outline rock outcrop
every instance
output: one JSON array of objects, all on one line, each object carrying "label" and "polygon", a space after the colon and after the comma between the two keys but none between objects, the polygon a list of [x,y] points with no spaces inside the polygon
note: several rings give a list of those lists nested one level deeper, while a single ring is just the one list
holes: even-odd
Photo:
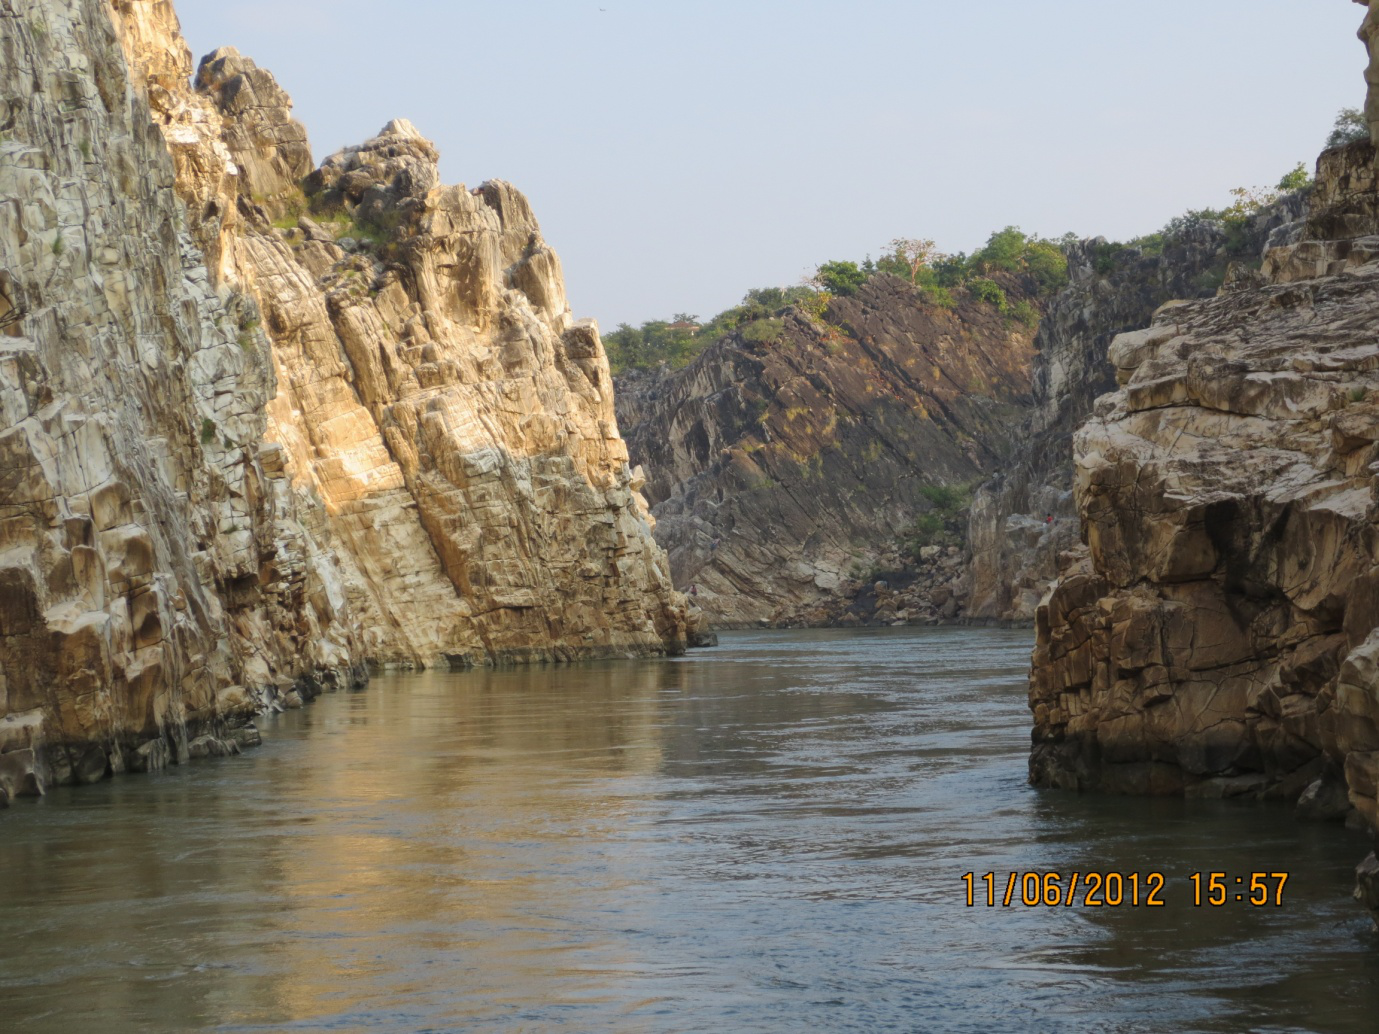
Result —
[{"label": "rock outcrop", "polygon": [[365,664],[428,665],[642,654],[682,650],[688,633],[686,601],[674,592],[616,427],[607,365],[596,328],[571,319],[557,262],[521,194],[499,182],[470,191],[438,184],[435,149],[404,121],[313,169],[305,134],[272,77],[230,49],[204,60],[191,87],[191,59],[166,1],[80,0],[58,5],[16,0],[0,13],[0,305],[0,798],[237,748],[257,738],[247,721],[263,706],[293,706],[323,688],[366,678]]},{"label": "rock outcrop", "polygon": [[1310,810],[1340,787],[1371,828],[1379,829],[1379,572],[1375,522],[1379,483],[1379,213],[1373,145],[1363,143],[1323,154],[1306,220],[1275,235],[1261,273],[1237,268],[1216,297],[1162,308],[1149,328],[1118,336],[1109,350],[1120,390],[1101,399],[1075,439],[1076,500],[1087,547],[1039,610],[1030,699],[1035,721],[1031,779],[1041,785],[1147,793],[1304,797]]},{"label": "rock outcrop", "polygon": [[1369,54],[1369,63],[1365,74],[1368,90],[1364,112],[1370,127],[1371,142],[1379,147],[1379,0],[1353,0],[1355,2],[1368,7],[1368,13],[1359,31],[1359,37],[1366,46]]},{"label": "rock outcrop", "polygon": [[[1142,245],[1115,245],[1097,237],[1067,248],[1070,284],[1050,302],[1036,337],[1033,370],[1034,407],[1019,437],[1019,447],[999,473],[976,491],[969,516],[970,596],[964,609],[970,621],[1032,623],[1040,601],[1059,573],[1059,558],[1078,543],[1078,520],[1073,498],[1072,435],[1090,415],[1097,397],[1115,388],[1114,369],[1106,357],[1111,341],[1119,333],[1145,326],[1162,303],[1213,295],[1227,261],[1228,231],[1218,222],[1202,221],[1149,250]],[[1254,216],[1235,248],[1257,254],[1271,233],[1300,217],[1304,197],[1291,194]]]},{"label": "rock outcrop", "polygon": [[[1029,403],[1030,328],[969,297],[952,310],[929,304],[904,280],[879,274],[852,296],[833,298],[821,320],[790,309],[776,340],[752,342],[737,333],[714,343],[683,370],[624,377],[617,398],[633,461],[648,471],[645,492],[657,521],[656,539],[668,550],[677,586],[695,590],[695,599],[717,624],[832,624],[845,615],[874,572],[898,568],[900,539],[932,505],[924,489],[977,481],[1002,466]],[[886,617],[903,620],[935,611],[954,618],[963,592],[960,564],[944,567],[947,554],[919,573],[940,595],[883,600]],[[1034,287],[1013,276],[1001,281],[1012,302],[1031,299]]]}]

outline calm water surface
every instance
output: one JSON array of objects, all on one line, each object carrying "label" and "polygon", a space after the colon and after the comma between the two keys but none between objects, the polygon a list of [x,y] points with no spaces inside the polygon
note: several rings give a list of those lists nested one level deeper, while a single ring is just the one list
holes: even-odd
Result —
[{"label": "calm water surface", "polygon": [[[1223,803],[1113,799],[1033,791],[1024,784],[1029,722],[1023,694],[1030,633],[972,630],[736,634],[686,659],[513,671],[387,677],[264,723],[267,745],[249,755],[52,795],[0,814],[0,1030],[33,1033],[81,1031],[831,1031],[1366,1032],[1379,1024],[1379,943],[1347,895],[1364,840],[1339,828],[1294,824],[1287,809]],[[962,873],[1032,869],[1165,872],[1167,908],[965,908]],[[1186,873],[1290,871],[1282,908],[1193,909]]]}]

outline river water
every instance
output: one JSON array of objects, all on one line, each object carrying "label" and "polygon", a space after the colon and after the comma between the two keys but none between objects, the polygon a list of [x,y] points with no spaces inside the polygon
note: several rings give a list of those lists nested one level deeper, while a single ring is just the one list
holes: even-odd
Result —
[{"label": "river water", "polygon": [[[1295,823],[1286,808],[1217,802],[1104,798],[1031,790],[1026,784],[1028,631],[905,629],[730,634],[722,647],[674,660],[377,678],[365,692],[337,694],[264,722],[265,746],[246,755],[49,795],[0,813],[0,1030],[37,1034],[78,1031],[829,1031],[1374,1032],[1379,1014],[1379,941],[1349,897],[1353,866],[1369,848],[1354,832]],[[983,883],[969,909],[962,874],[995,872],[999,899],[1010,871],[1164,873],[1164,907],[1054,907],[986,907]],[[1281,906],[1192,907],[1188,872],[1289,872]]]}]

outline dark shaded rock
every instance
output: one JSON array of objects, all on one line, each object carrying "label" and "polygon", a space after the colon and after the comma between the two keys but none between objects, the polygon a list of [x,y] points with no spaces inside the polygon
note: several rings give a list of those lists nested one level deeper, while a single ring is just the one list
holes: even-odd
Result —
[{"label": "dark shaded rock", "polygon": [[260,731],[256,725],[251,722],[242,726],[228,730],[225,738],[236,745],[241,749],[247,749],[262,745],[262,737]]},{"label": "dark shaded rock", "polygon": [[1371,915],[1379,926],[1379,857],[1372,853],[1356,868],[1356,887],[1354,897]]},{"label": "dark shaded rock", "polygon": [[1352,810],[1347,789],[1343,779],[1322,777],[1307,786],[1297,801],[1297,813],[1300,818],[1313,821],[1342,822]]},{"label": "dark shaded rock", "polygon": [[[1036,335],[1033,368],[1033,412],[1018,436],[1019,448],[995,479],[979,488],[970,511],[968,541],[971,552],[971,595],[966,611],[969,618],[1032,622],[1039,601],[1060,572],[1059,557],[1079,543],[1078,517],[1073,496],[1073,434],[1091,414],[1095,400],[1116,387],[1116,370],[1107,357],[1110,344],[1118,334],[1146,326],[1159,308],[1172,300],[1208,297],[1215,293],[1214,274],[1226,265],[1226,228],[1207,221],[1168,241],[1156,252],[1137,246],[1114,245],[1101,238],[1084,240],[1068,249],[1070,284],[1050,304]],[[1258,215],[1250,227],[1246,247],[1260,247],[1276,227],[1300,221],[1303,197],[1293,194]]]},{"label": "dark shaded rock", "polygon": [[45,775],[33,749],[28,748],[0,754],[0,786],[10,797],[23,796],[42,796],[46,788]]},{"label": "dark shaded rock", "polygon": [[[933,509],[924,487],[970,482],[1001,467],[1028,402],[1032,330],[988,304],[963,297],[954,310],[928,304],[908,282],[882,274],[869,280],[855,296],[834,298],[821,321],[792,308],[784,313],[782,335],[767,343],[730,335],[712,344],[684,370],[621,374],[617,383],[618,416],[633,463],[644,465],[657,540],[667,549],[676,586],[697,588],[696,601],[717,625],[796,624],[834,621],[861,588],[856,579],[867,570],[899,568],[898,543],[919,515]],[[1034,300],[1033,283],[1005,275],[1001,282],[1012,303]]]},{"label": "dark shaded rock", "polygon": [[240,753],[239,744],[233,739],[225,740],[208,734],[196,738],[188,743],[187,748],[188,757],[192,759],[211,757],[223,757],[236,755]]}]

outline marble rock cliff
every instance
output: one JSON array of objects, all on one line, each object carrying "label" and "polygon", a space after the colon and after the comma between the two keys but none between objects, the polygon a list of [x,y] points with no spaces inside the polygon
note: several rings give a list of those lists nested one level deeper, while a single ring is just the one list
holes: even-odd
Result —
[{"label": "marble rock cliff", "polygon": [[995,477],[975,492],[968,521],[969,593],[964,610],[967,620],[1032,623],[1040,601],[1059,574],[1060,558],[1078,543],[1079,527],[1073,496],[1073,434],[1091,414],[1097,397],[1115,388],[1115,372],[1107,353],[1116,334],[1139,328],[1167,301],[1211,296],[1232,253],[1258,256],[1271,233],[1300,217],[1304,200],[1302,194],[1288,194],[1255,215],[1233,241],[1219,222],[1201,221],[1155,246],[1113,244],[1101,238],[1085,240],[1067,248],[1070,283],[1048,305],[1036,336],[1032,368],[1033,406],[1018,436],[1017,448]]},{"label": "marble rock cliff", "polygon": [[0,4],[0,801],[57,782],[88,781],[253,742],[252,713],[365,677],[365,664],[429,665],[654,653],[683,648],[688,607],[673,589],[617,430],[605,356],[595,327],[571,319],[558,266],[523,196],[503,182],[468,190],[439,184],[435,149],[404,121],[313,168],[305,134],[273,77],[230,49],[204,60],[195,78],[171,8],[161,0],[74,0],[66,5],[10,0]]},{"label": "marble rock cliff", "polygon": [[[1213,299],[1163,306],[1147,328],[1119,335],[1109,349],[1118,389],[1101,399],[1075,438],[1075,499],[1085,542],[1039,610],[1030,691],[1034,722],[1030,780],[1041,785],[1141,793],[1271,797],[1295,802],[1304,818],[1347,820],[1379,836],[1379,384],[1379,2],[1355,0],[1369,9],[1359,34],[1370,53],[1366,110],[1372,139],[1323,153],[1305,213],[1271,233],[1259,273],[1237,268]],[[1379,861],[1373,853],[1357,870],[1356,898],[1379,920]]]},{"label": "marble rock cliff", "polygon": [[[657,521],[656,538],[669,552],[677,586],[696,589],[696,600],[717,624],[835,624],[866,588],[858,576],[898,565],[897,549],[918,516],[932,508],[925,487],[969,483],[990,475],[1007,456],[1029,400],[1030,329],[970,297],[951,310],[925,304],[906,280],[878,274],[852,296],[834,297],[820,320],[792,308],[784,314],[780,337],[762,343],[734,333],[713,344],[682,370],[623,377],[617,398],[632,457],[649,472],[645,491]],[[918,619],[921,611],[952,619],[962,596],[962,559],[945,552],[923,564],[924,599],[903,595],[868,601],[892,620]],[[1033,298],[1034,286],[1013,275],[1002,283],[1013,302]]]},{"label": "marble rock cliff", "polygon": [[1129,792],[1248,795],[1300,800],[1305,811],[1341,817],[1351,808],[1379,830],[1379,569],[1375,525],[1379,481],[1379,209],[1374,146],[1362,143],[1323,154],[1306,218],[1275,236],[1260,273],[1239,269],[1214,298],[1165,306],[1148,328],[1117,336],[1110,350],[1119,390],[1102,398],[1075,438],[1076,500],[1087,548],[1039,609],[1030,699],[1035,721],[1031,776],[1039,784]]}]

